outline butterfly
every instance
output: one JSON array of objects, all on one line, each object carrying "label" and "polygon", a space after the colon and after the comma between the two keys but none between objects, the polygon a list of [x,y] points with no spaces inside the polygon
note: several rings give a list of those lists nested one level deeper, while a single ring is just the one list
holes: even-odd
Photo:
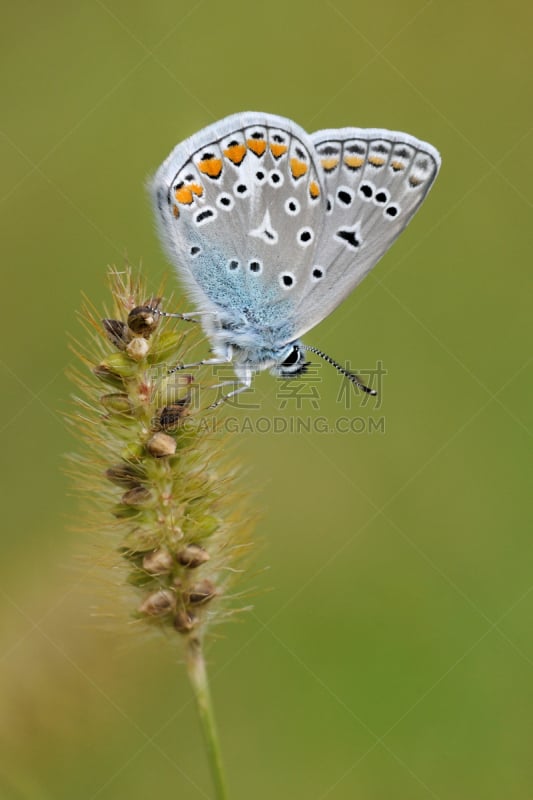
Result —
[{"label": "butterfly", "polygon": [[[378,129],[343,128],[323,130],[309,134],[291,120],[266,113],[246,112],[221,119],[178,144],[159,168],[150,183],[161,240],[196,306],[215,357],[180,368],[232,362],[236,378],[234,387],[219,403],[250,387],[253,373],[267,368],[280,377],[299,375],[307,369],[307,351],[322,357],[364,391],[375,395],[359,378],[317,348],[304,344],[299,338],[330,314],[353,290],[382,257],[422,204],[440,169],[440,155],[433,146],[404,133]],[[194,315],[173,314],[188,320]]]}]

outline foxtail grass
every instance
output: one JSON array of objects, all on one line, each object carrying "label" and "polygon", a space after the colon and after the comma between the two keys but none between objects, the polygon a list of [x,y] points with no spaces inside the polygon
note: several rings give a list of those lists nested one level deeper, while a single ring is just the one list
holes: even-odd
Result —
[{"label": "foxtail grass", "polygon": [[168,372],[175,364],[191,362],[190,354],[201,338],[197,324],[165,319],[157,313],[161,298],[148,295],[142,281],[129,269],[109,272],[111,306],[104,316],[86,299],[81,314],[83,333],[75,338],[72,348],[79,363],[70,371],[76,390],[68,420],[80,441],[78,451],[69,456],[69,468],[80,496],[82,525],[108,554],[113,586],[121,596],[114,622],[120,626],[134,628],[137,634],[158,632],[175,641],[181,651],[196,700],[217,799],[227,798],[204,656],[204,643],[209,629],[235,611],[234,584],[250,544],[251,517],[236,487],[237,467],[227,462],[228,441],[212,423],[216,412],[205,410],[212,399],[209,388],[198,375]]}]

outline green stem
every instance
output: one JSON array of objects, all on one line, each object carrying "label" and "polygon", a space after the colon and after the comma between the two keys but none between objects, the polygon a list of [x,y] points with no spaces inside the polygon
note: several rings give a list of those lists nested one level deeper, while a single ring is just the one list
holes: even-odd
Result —
[{"label": "green stem", "polygon": [[209,764],[216,792],[216,800],[227,800],[228,795],[225,784],[220,748],[209,687],[206,668],[201,640],[193,636],[189,636],[186,646],[186,663],[189,677],[195,697],[199,714]]}]

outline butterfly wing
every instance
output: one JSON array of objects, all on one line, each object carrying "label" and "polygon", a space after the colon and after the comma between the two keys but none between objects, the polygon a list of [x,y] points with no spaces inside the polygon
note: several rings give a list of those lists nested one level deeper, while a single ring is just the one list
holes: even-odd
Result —
[{"label": "butterfly wing", "polygon": [[407,134],[385,130],[346,128],[316,132],[310,136],[319,159],[326,196],[325,223],[315,255],[312,280],[307,284],[307,291],[301,295],[295,313],[295,326],[299,337],[331,313],[360,282],[375,265],[410,221],[422,203],[437,175],[440,165],[440,156],[434,147]]},{"label": "butterfly wing", "polygon": [[241,319],[245,317],[277,345],[294,339],[295,275],[308,272],[324,225],[324,194],[317,155],[308,134],[289,120],[269,114],[250,112],[231,116],[201,131],[177,146],[159,169],[152,182],[152,192],[163,241],[195,300],[201,308]]}]

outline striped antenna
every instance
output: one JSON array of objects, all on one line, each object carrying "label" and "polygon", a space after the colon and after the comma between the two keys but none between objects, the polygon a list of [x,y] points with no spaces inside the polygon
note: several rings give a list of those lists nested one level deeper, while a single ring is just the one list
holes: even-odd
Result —
[{"label": "striped antenna", "polygon": [[305,345],[300,345],[301,349],[315,354],[320,357],[335,368],[345,377],[353,383],[353,384],[366,393],[373,396],[377,395],[377,391],[366,386],[355,373],[348,371],[344,367],[322,351],[314,347]]}]

